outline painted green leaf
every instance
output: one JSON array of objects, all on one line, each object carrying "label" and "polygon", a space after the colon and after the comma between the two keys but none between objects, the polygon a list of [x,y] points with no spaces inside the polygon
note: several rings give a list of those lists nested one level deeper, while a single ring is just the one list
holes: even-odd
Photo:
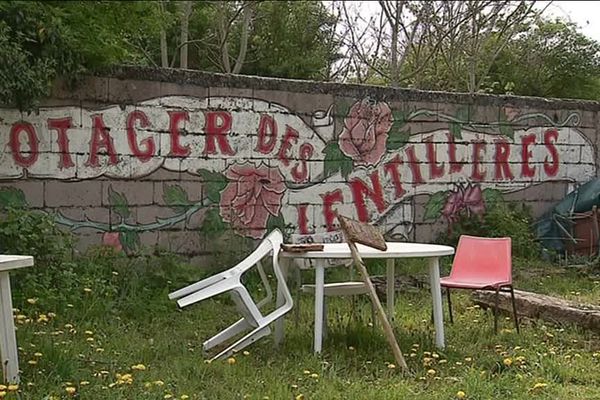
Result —
[{"label": "painted green leaf", "polygon": [[206,235],[209,238],[213,238],[217,236],[221,233],[226,229],[226,225],[223,221],[221,217],[217,208],[211,208],[205,214],[201,229],[202,233]]},{"label": "painted green leaf", "polygon": [[269,218],[267,222],[267,231],[269,232],[274,229],[277,228],[281,230],[281,232],[285,232],[285,221],[283,217],[280,212],[280,214],[276,216],[270,215]]},{"label": "painted green leaf", "polygon": [[135,252],[140,246],[140,240],[139,233],[135,231],[124,231],[119,233],[119,239],[126,253],[130,254]]},{"label": "painted green leaf", "polygon": [[486,208],[490,208],[495,206],[495,205],[504,201],[503,195],[502,192],[496,189],[489,188],[485,188],[482,192],[483,199],[486,206]]},{"label": "painted green leaf", "polygon": [[227,178],[222,174],[218,172],[212,172],[204,169],[200,169],[196,172],[202,177],[203,183],[204,192],[206,196],[211,202],[216,204],[220,202],[220,195],[221,191],[225,188],[228,182]]},{"label": "painted green leaf", "polygon": [[514,139],[514,130],[511,125],[506,124],[502,124],[498,126],[501,134],[510,138],[510,139]]},{"label": "painted green leaf", "polygon": [[425,213],[423,217],[425,221],[430,220],[435,220],[439,218],[447,197],[447,192],[440,191],[435,193],[431,195],[425,207]]},{"label": "painted green leaf", "polygon": [[469,116],[467,107],[459,107],[456,112],[455,117],[459,122],[453,122],[455,121],[449,123],[449,130],[455,139],[462,139],[462,127],[463,123],[468,123],[468,118]]},{"label": "painted green leaf", "polygon": [[406,116],[404,112],[397,111],[393,113],[394,117],[394,121],[390,130],[386,145],[387,151],[397,150],[405,145],[409,139],[410,135],[410,126],[406,129],[402,130],[402,129],[406,124]]},{"label": "painted green leaf", "polygon": [[325,153],[324,166],[324,172],[326,177],[331,176],[339,171],[346,180],[353,169],[353,162],[351,158],[342,153],[337,142],[329,142],[323,151]]},{"label": "painted green leaf", "polygon": [[0,209],[11,208],[23,208],[28,206],[28,204],[24,194],[22,190],[12,187],[4,187],[0,189]]},{"label": "painted green leaf", "polygon": [[192,204],[188,197],[187,192],[180,186],[176,184],[172,185],[164,184],[163,199],[168,206],[174,210],[178,212],[183,212]]},{"label": "painted green leaf", "polygon": [[351,107],[353,103],[348,99],[344,99],[336,101],[335,106],[335,114],[339,116],[347,116]]},{"label": "painted green leaf", "polygon": [[511,139],[514,139],[514,130],[512,126],[508,120],[507,119],[504,113],[500,113],[499,118],[499,130],[501,134]]},{"label": "painted green leaf", "polygon": [[129,208],[128,201],[125,195],[113,190],[112,186],[109,186],[109,203],[114,211],[123,219],[128,218],[131,214]]}]

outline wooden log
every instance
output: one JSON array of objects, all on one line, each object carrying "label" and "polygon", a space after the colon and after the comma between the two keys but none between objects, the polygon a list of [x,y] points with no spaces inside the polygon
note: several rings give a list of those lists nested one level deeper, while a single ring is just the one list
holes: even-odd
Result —
[{"label": "wooden log", "polygon": [[[579,304],[562,299],[546,295],[523,291],[514,290],[517,313],[521,316],[532,318],[541,319],[549,322],[563,324],[574,324],[596,332],[600,332],[600,307],[586,304]],[[475,303],[483,307],[493,309],[495,302],[495,291],[490,291],[477,290],[472,293],[472,297]],[[512,313],[512,309],[510,293],[500,292],[499,309],[502,312]]]}]

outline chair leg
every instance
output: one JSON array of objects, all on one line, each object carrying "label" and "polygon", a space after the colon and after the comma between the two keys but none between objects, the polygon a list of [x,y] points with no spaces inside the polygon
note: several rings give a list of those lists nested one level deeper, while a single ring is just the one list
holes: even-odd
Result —
[{"label": "chair leg", "polygon": [[449,315],[449,319],[451,324],[453,324],[453,317],[452,310],[451,299],[450,288],[447,287],[446,290],[448,307]]},{"label": "chair leg", "polygon": [[516,307],[515,297],[514,294],[514,290],[511,284],[510,288],[512,304],[514,321],[515,326],[517,333],[520,333],[518,321],[518,317]]},{"label": "chair leg", "polygon": [[269,335],[271,331],[268,325],[267,326],[259,327],[250,332],[242,338],[229,347],[225,349],[210,359],[212,361],[223,358],[227,357],[236,352],[240,351],[257,340],[265,336]]},{"label": "chair leg", "polygon": [[326,295],[323,300],[323,320],[322,331],[323,339],[326,339],[327,335],[327,300]]},{"label": "chair leg", "polygon": [[302,287],[301,273],[300,269],[297,265],[295,269],[296,276],[296,280],[297,286],[296,290],[295,309],[294,316],[296,329],[299,325],[300,315],[300,307],[301,285]]},{"label": "chair leg", "polygon": [[252,327],[252,326],[246,319],[242,318],[232,325],[214,336],[203,343],[203,348],[205,352],[216,346],[224,342],[242,332]]},{"label": "chair leg", "polygon": [[499,305],[499,295],[500,287],[497,287],[496,290],[495,302],[494,313],[494,333],[497,333],[498,322],[498,318],[499,310],[498,311]]}]

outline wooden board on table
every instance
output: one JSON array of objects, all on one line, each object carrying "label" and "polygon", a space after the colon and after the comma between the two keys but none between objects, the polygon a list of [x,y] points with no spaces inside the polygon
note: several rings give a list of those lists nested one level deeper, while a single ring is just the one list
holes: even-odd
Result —
[{"label": "wooden board on table", "polygon": [[365,245],[383,251],[387,250],[387,246],[383,237],[383,236],[376,227],[369,224],[350,219],[344,216],[338,215],[338,219],[343,230],[347,236],[347,240]]},{"label": "wooden board on table", "polygon": [[299,253],[311,251],[322,251],[325,245],[317,243],[308,243],[306,244],[282,244],[281,247],[284,251],[292,253]]}]

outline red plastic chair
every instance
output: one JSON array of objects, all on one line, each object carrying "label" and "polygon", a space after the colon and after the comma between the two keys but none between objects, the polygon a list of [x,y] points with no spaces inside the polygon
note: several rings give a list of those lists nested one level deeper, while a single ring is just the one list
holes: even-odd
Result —
[{"label": "red plastic chair", "polygon": [[494,331],[497,332],[499,291],[510,291],[511,295],[514,321],[518,333],[519,329],[512,279],[511,244],[511,238],[487,238],[462,235],[459,240],[450,275],[440,279],[441,286],[446,288],[447,293],[450,322],[453,323],[450,288],[489,290],[496,291],[494,315]]}]

